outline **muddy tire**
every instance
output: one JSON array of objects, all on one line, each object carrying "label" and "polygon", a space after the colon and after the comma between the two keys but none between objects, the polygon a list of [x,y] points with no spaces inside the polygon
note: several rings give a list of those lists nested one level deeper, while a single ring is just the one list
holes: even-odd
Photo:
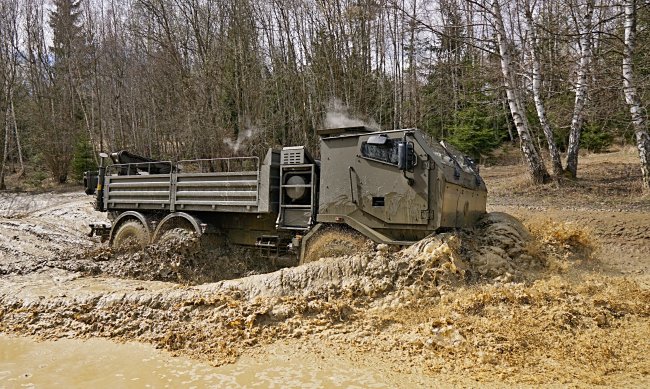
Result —
[{"label": "muddy tire", "polygon": [[112,247],[116,249],[129,252],[133,252],[141,250],[149,243],[149,235],[146,229],[139,220],[128,220],[119,226],[117,231],[114,236],[112,242]]},{"label": "muddy tire", "polygon": [[168,230],[162,233],[156,243],[162,246],[166,246],[180,254],[186,254],[198,252],[201,246],[198,238],[195,232],[181,227],[177,227]]},{"label": "muddy tire", "polygon": [[358,232],[348,228],[326,227],[319,231],[313,236],[309,240],[303,256],[300,261],[301,265],[307,263],[317,261],[323,258],[338,257],[356,254],[370,249],[373,246],[370,240]]}]

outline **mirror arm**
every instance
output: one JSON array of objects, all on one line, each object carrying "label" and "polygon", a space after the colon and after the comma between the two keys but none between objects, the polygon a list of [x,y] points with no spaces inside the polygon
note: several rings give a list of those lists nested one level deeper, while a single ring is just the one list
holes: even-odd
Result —
[{"label": "mirror arm", "polygon": [[[406,163],[404,167],[405,168],[402,172],[404,177],[407,181],[408,186],[413,186],[415,182],[416,181],[412,178],[407,176],[407,172],[410,161],[407,159]],[[413,132],[405,132],[402,139],[404,145],[406,156],[408,159],[410,156],[407,150],[409,150],[407,136],[413,136]],[[412,154],[415,154],[414,150]]]},{"label": "mirror arm", "polygon": [[403,175],[405,179],[406,179],[409,186],[413,186],[415,182],[413,178],[407,176],[405,170],[403,170]]}]

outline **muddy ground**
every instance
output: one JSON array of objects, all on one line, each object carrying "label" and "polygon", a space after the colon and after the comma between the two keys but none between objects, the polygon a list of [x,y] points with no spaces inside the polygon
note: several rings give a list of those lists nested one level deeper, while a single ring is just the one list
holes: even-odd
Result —
[{"label": "muddy ground", "polygon": [[[152,246],[137,254],[114,252],[85,236],[87,223],[103,220],[104,215],[91,210],[90,198],[78,193],[0,194],[0,332],[46,338],[81,338],[102,337],[121,341],[136,340],[217,365],[235,362],[242,357],[264,360],[271,354],[301,355],[322,358],[323,362],[344,360],[356,368],[381,367],[392,386],[408,387],[447,384],[452,386],[557,385],[584,386],[650,386],[650,199],[641,195],[638,167],[633,149],[582,157],[580,179],[536,187],[528,185],[521,165],[484,167],[481,172],[490,190],[488,211],[493,212],[476,229],[439,235],[398,253],[382,246],[366,245],[348,256],[327,259],[300,267],[277,270],[270,264],[256,262],[254,253],[228,250],[207,254],[194,252],[190,241],[182,256],[166,247]],[[501,213],[513,214],[520,222]]]}]

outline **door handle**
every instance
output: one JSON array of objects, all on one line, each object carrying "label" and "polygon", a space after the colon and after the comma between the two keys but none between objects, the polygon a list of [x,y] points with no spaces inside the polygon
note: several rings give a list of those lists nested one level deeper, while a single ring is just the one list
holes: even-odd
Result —
[{"label": "door handle", "polygon": [[349,175],[350,191],[350,195],[351,199],[354,204],[358,205],[358,204],[354,197],[354,191],[352,177],[352,173],[354,172],[356,176],[357,174],[353,166],[349,166]]}]

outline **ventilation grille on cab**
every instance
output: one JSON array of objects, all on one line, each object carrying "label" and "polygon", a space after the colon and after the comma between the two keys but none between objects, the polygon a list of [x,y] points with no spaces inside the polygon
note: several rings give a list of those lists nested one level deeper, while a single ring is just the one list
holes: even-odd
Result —
[{"label": "ventilation grille on cab", "polygon": [[296,146],[292,147],[283,147],[281,154],[281,165],[296,165],[313,163],[313,159],[306,150],[304,146]]}]

